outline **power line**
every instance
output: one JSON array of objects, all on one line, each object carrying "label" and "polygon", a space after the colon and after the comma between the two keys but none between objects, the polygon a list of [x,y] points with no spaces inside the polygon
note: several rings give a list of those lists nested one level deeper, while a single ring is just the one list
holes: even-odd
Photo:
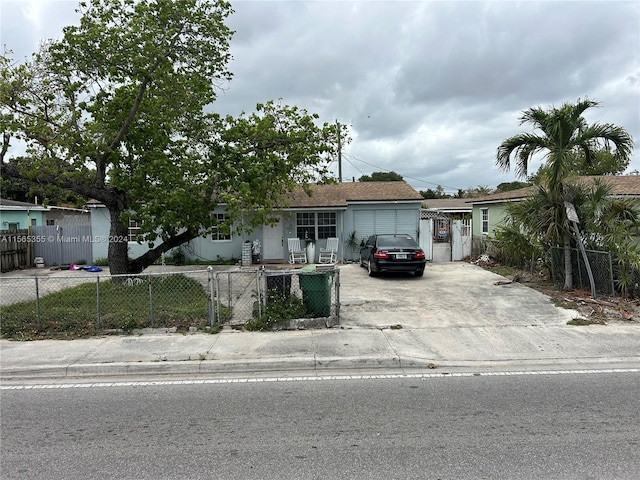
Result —
[{"label": "power line", "polygon": [[[413,177],[400,174],[405,178],[410,179],[419,182],[431,185],[440,186],[444,188],[456,191],[456,192],[461,189],[454,187],[448,186],[436,183],[427,181]],[[389,174],[391,171],[384,168],[358,158],[350,154],[343,152],[343,157],[351,157],[352,159],[368,165],[378,169],[378,171],[383,171]],[[365,174],[359,169],[350,161],[348,160],[351,165],[363,175]]]}]

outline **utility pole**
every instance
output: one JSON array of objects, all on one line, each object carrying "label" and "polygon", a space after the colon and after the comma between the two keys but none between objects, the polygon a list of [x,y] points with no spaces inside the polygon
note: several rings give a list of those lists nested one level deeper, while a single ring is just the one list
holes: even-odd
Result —
[{"label": "utility pole", "polygon": [[338,134],[338,175],[339,177],[338,182],[341,183],[342,181],[342,168],[341,147],[341,131],[340,124],[337,119],[336,122]]}]

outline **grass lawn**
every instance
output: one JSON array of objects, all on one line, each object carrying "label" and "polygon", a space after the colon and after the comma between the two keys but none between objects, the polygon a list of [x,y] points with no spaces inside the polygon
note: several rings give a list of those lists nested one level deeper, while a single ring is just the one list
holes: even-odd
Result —
[{"label": "grass lawn", "polygon": [[144,277],[139,283],[127,284],[106,280],[99,283],[99,300],[101,324],[98,329],[98,304],[96,283],[87,283],[42,297],[39,302],[40,324],[38,328],[36,300],[0,307],[0,332],[4,338],[27,340],[39,338],[74,338],[90,336],[114,329],[129,332],[134,329],[149,327],[174,327],[186,331],[190,327],[203,328],[208,325],[208,294],[199,282],[180,274],[167,277],[150,277],[150,282]]}]

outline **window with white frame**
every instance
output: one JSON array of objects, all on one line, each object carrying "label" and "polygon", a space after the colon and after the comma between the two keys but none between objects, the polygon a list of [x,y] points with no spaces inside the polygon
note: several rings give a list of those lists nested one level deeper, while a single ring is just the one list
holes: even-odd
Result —
[{"label": "window with white frame", "polygon": [[222,228],[218,227],[219,224],[223,224],[226,220],[226,217],[224,213],[217,213],[213,215],[216,220],[216,224],[212,228],[211,241],[228,241],[232,239],[230,233],[225,233]]},{"label": "window with white frame", "polygon": [[489,212],[488,208],[482,208],[481,211],[482,220],[481,221],[481,233],[484,234],[488,234],[489,232]]},{"label": "window with white frame", "polygon": [[307,238],[320,239],[324,239],[337,236],[337,217],[335,212],[301,212],[296,214],[296,234],[298,238],[303,239]]},{"label": "window with white frame", "polygon": [[140,232],[141,225],[135,220],[133,219],[129,219],[128,232],[128,241],[131,242],[137,242],[137,238]]}]

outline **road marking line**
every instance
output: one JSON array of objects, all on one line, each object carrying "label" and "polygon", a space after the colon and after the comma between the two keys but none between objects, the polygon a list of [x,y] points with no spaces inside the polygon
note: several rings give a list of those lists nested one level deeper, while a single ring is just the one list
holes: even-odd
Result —
[{"label": "road marking line", "polygon": [[631,369],[612,369],[529,371],[483,372],[452,372],[430,373],[400,374],[369,374],[302,376],[282,377],[201,379],[187,380],[140,381],[114,382],[63,383],[51,384],[32,384],[0,385],[0,390],[37,390],[60,389],[93,388],[127,387],[138,386],[142,387],[149,386],[197,385],[212,384],[253,383],[307,381],[340,380],[403,379],[420,379],[472,377],[515,376],[538,375],[585,375],[611,373],[640,373],[640,369],[635,368]]}]

